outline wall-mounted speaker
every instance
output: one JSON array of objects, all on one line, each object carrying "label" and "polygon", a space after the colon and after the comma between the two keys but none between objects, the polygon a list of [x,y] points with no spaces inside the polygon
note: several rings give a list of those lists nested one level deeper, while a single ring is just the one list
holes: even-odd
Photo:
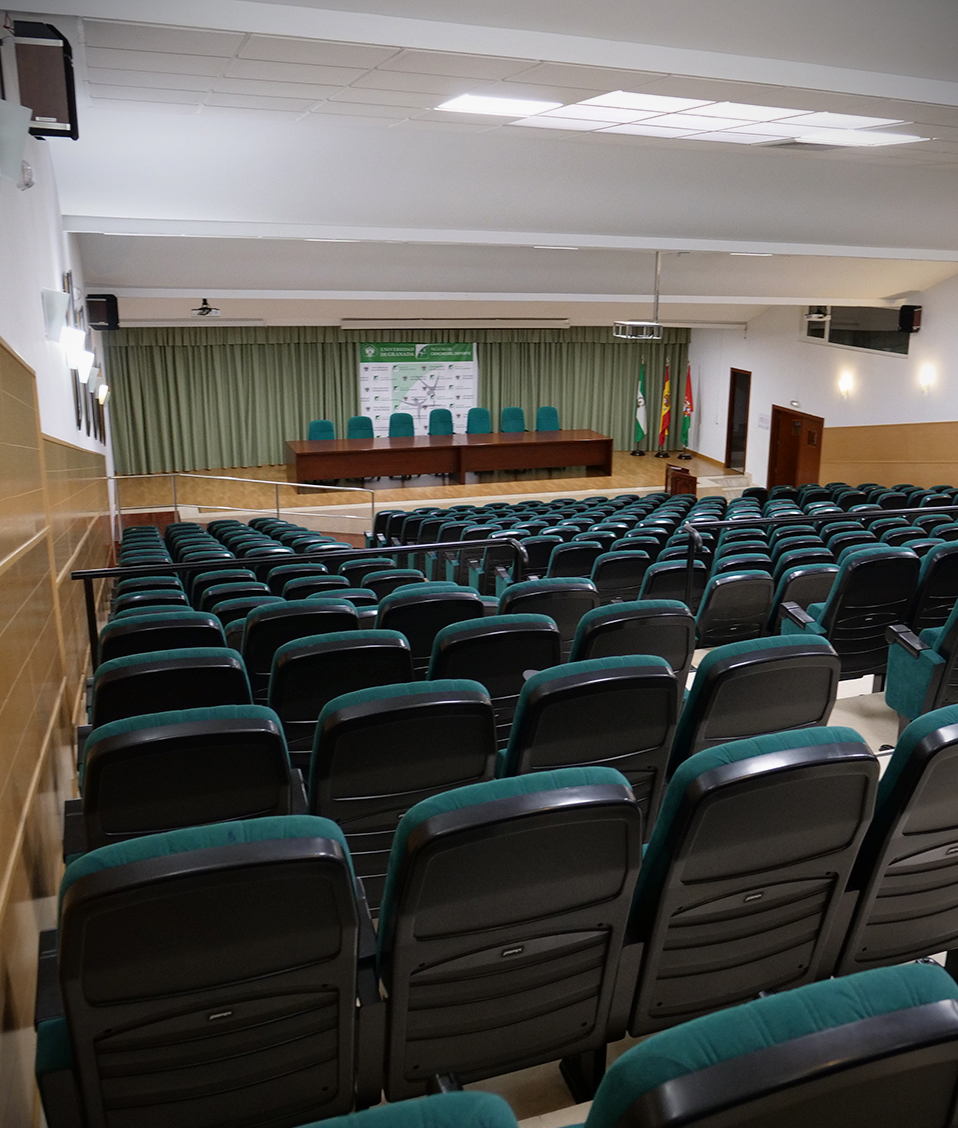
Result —
[{"label": "wall-mounted speaker", "polygon": [[899,311],[899,315],[898,328],[901,332],[914,333],[919,331],[921,326],[922,312],[922,307],[914,305],[903,305]]},{"label": "wall-mounted speaker", "polygon": [[115,295],[109,294],[88,294],[85,299],[87,319],[87,323],[90,328],[103,331],[110,331],[119,329],[118,301]]},{"label": "wall-mounted speaker", "polygon": [[20,104],[33,110],[29,133],[41,137],[63,136],[78,139],[77,116],[72,51],[69,43],[53,25],[28,21],[14,20],[15,55]]}]

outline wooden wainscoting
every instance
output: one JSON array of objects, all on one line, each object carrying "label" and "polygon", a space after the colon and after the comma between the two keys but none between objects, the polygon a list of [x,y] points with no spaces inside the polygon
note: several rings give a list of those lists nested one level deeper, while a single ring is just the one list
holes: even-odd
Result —
[{"label": "wooden wainscoting", "polygon": [[74,705],[80,698],[86,668],[85,621],[69,576],[70,567],[107,562],[105,482],[95,483],[105,472],[105,457],[44,438],[39,430],[34,373],[0,340],[0,735],[0,1014],[0,1123],[6,1128],[28,1128],[38,1122],[39,1107],[33,1077],[33,1010],[37,930],[51,923],[52,900],[61,874],[61,802],[74,793],[73,746]]},{"label": "wooden wainscoting", "polygon": [[819,481],[846,481],[852,484],[871,481],[881,484],[910,483],[926,488],[936,484],[950,483],[958,485],[958,421],[897,424],[855,427],[825,427],[823,434],[823,445]]}]

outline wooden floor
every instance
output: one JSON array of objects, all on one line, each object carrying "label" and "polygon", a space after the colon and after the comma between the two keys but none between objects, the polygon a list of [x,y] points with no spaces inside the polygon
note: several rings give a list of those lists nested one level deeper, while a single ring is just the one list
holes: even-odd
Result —
[{"label": "wooden floor", "polygon": [[[236,479],[255,479],[278,485],[241,481],[218,481],[178,474],[176,488],[178,505],[205,508],[232,508],[267,509],[278,503],[283,509],[307,506],[368,503],[373,492],[377,509],[385,505],[410,505],[461,498],[578,493],[585,491],[608,493],[663,487],[666,465],[676,458],[632,457],[626,452],[614,452],[612,476],[581,476],[581,468],[551,472],[527,471],[511,474],[493,472],[471,475],[465,485],[445,485],[440,478],[415,477],[404,483],[389,478],[369,480],[362,491],[329,490],[300,493],[286,482],[285,465],[199,470],[196,475],[216,475]],[[160,475],[147,478],[130,478],[117,481],[120,508],[165,510],[172,507],[172,477]],[[716,476],[728,473],[719,462],[695,455],[691,461],[678,463],[697,476]]]}]

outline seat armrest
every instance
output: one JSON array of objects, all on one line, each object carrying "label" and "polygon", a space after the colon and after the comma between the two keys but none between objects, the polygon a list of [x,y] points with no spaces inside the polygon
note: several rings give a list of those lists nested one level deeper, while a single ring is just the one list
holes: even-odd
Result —
[{"label": "seat armrest", "polygon": [[63,849],[63,861],[74,855],[87,853],[87,845],[83,812],[81,799],[71,799],[64,802]]},{"label": "seat armrest", "polygon": [[39,932],[38,955],[38,966],[35,999],[34,1028],[38,1027],[42,1021],[63,1017],[64,1010],[58,977],[57,954],[58,936],[56,928]]},{"label": "seat armrest", "polygon": [[787,618],[800,627],[804,628],[815,621],[806,611],[801,608],[799,604],[792,602],[786,602],[781,605],[781,614],[782,618]]},{"label": "seat armrest", "polygon": [[886,628],[885,639],[889,644],[898,644],[913,657],[918,657],[921,652],[931,648],[920,640],[917,635],[904,625],[896,624]]},{"label": "seat armrest", "polygon": [[308,802],[305,783],[302,770],[298,768],[292,768],[290,772],[290,814],[309,814]]}]

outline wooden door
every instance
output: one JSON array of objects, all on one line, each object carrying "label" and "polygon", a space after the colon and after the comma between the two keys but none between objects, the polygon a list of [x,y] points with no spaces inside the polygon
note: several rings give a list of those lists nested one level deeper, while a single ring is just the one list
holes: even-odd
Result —
[{"label": "wooden door", "polygon": [[784,485],[796,486],[818,480],[824,419],[788,408],[773,405],[770,424],[770,441],[767,486]]}]

